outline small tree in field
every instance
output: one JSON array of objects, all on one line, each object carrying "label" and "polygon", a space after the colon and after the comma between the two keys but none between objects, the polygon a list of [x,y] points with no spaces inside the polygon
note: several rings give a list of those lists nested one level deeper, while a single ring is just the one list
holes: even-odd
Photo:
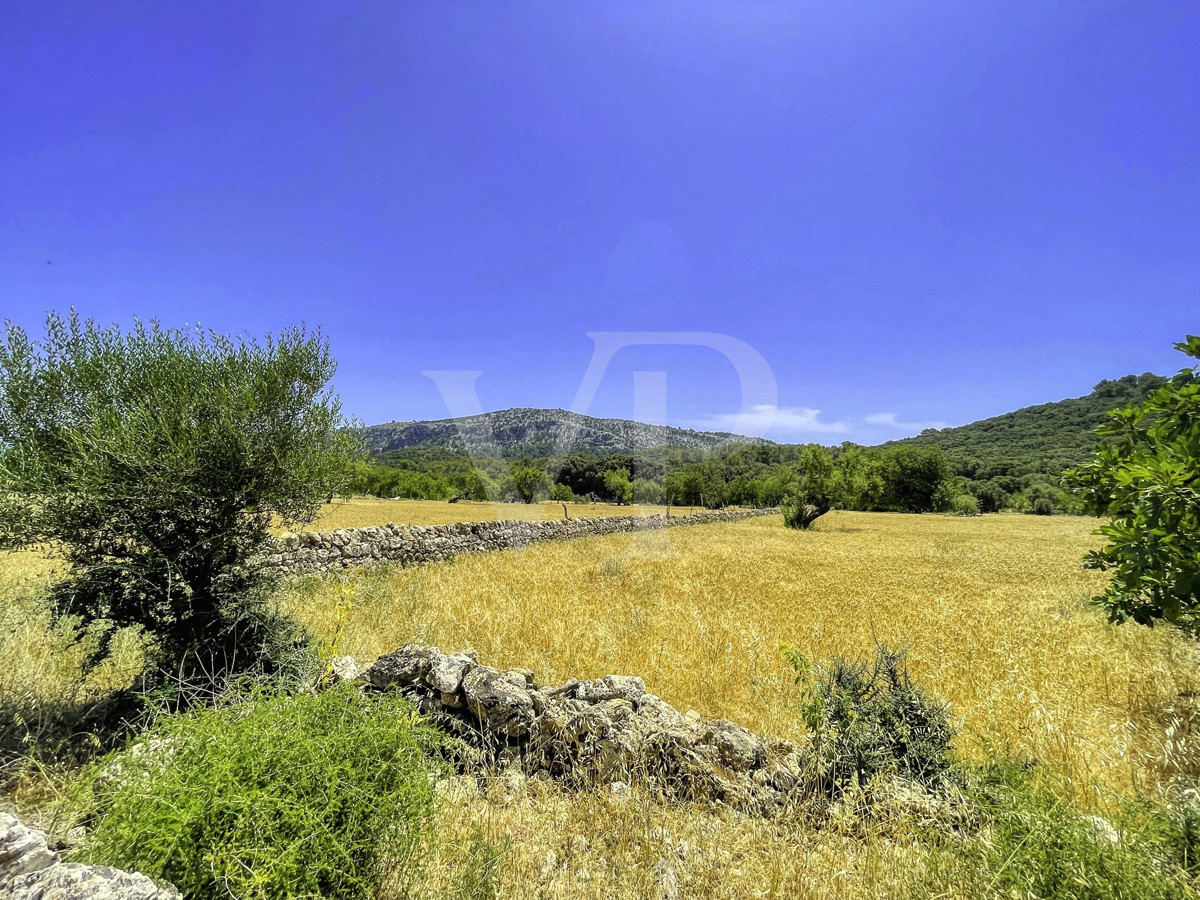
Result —
[{"label": "small tree in field", "polygon": [[634,496],[634,485],[630,478],[629,470],[622,468],[615,470],[610,470],[604,473],[604,483],[606,491],[615,503],[619,505],[626,505],[632,503]]},{"label": "small tree in field", "polygon": [[520,498],[525,504],[531,504],[539,493],[545,486],[545,473],[530,461],[524,460],[514,466],[511,472],[511,479]]},{"label": "small tree in field", "polygon": [[54,589],[58,612],[122,626],[141,625],[156,641],[160,665],[173,671],[226,673],[266,663],[269,643],[280,635],[267,613],[265,580],[247,564],[266,542],[273,519],[294,523],[311,520],[344,479],[356,445],[327,386],[336,366],[321,335],[295,327],[261,343],[137,323],[131,332],[98,327],[72,313],[67,319],[51,313],[41,343],[10,322],[0,349],[0,548],[46,545],[68,562],[70,579]]},{"label": "small tree in field", "polygon": [[837,461],[829,450],[816,444],[810,444],[803,448],[797,463],[797,472],[789,487],[781,508],[785,525],[792,528],[807,529],[819,518],[834,508],[854,506],[866,491],[870,490],[872,475],[861,465],[862,459],[856,454],[845,454]]},{"label": "small tree in field", "polygon": [[[1097,531],[1110,540],[1106,548],[1088,553],[1084,566],[1114,573],[1108,589],[1096,599],[1116,622],[1131,619],[1146,625],[1163,618],[1195,631],[1200,629],[1200,371],[1195,367],[1185,369],[1141,403],[1110,413],[1111,421],[1097,431],[1115,439],[1099,446],[1092,461],[1066,474],[1067,483],[1082,497],[1088,509],[1111,520]],[[1200,359],[1200,336],[1191,336],[1174,347],[1192,358]]]}]

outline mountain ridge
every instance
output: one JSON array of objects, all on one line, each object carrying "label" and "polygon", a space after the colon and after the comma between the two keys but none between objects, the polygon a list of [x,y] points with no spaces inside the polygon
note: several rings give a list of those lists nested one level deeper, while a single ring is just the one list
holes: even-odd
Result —
[{"label": "mountain ridge", "polygon": [[[594,417],[559,409],[518,407],[463,417],[383,423],[365,428],[367,448],[373,455],[410,448],[439,449],[481,458],[548,457],[580,452],[604,455],[671,447],[707,450],[734,445],[777,445],[769,439],[724,432],[704,431],[643,423],[627,419]],[[883,442],[874,446],[889,447],[906,444],[943,448],[959,474],[973,480],[1000,476],[1055,475],[1090,458],[1098,440],[1094,432],[1112,410],[1143,399],[1167,378],[1145,372],[1099,382],[1088,395],[1028,406],[959,426],[925,430],[917,435]]]},{"label": "mountain ridge", "polygon": [[364,428],[367,451],[377,454],[414,447],[436,448],[487,457],[542,457],[580,452],[603,454],[633,452],[668,446],[708,450],[731,444],[775,444],[768,439],[725,432],[704,431],[643,423],[627,419],[593,417],[565,410],[518,407],[456,418],[382,423]]}]

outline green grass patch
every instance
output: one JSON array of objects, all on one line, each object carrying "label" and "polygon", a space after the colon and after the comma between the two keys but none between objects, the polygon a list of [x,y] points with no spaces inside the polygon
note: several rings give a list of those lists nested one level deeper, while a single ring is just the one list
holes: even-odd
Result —
[{"label": "green grass patch", "polygon": [[977,838],[940,840],[941,849],[930,857],[929,896],[940,896],[951,884],[973,896],[1046,900],[1172,900],[1196,897],[1197,851],[1200,847],[1200,807],[1181,798],[1170,804],[1148,802],[1122,804],[1111,818],[1089,817],[1064,804],[1034,767],[1002,760],[966,774],[974,806],[980,815],[982,828]]},{"label": "green grass patch", "polygon": [[232,704],[164,718],[140,739],[98,765],[86,781],[94,825],[82,854],[88,861],[134,870],[174,883],[188,898],[337,898],[341,900],[403,894],[419,875],[422,856],[432,836],[437,809],[430,778],[435,734],[419,723],[411,706],[396,694],[364,694],[349,684],[317,695],[255,693]]}]

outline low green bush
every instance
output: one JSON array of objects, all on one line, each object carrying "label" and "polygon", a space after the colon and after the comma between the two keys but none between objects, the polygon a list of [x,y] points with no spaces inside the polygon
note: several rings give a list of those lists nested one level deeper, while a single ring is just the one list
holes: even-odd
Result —
[{"label": "low green bush", "polygon": [[980,504],[978,499],[972,495],[968,494],[961,494],[954,497],[951,509],[952,513],[959,516],[975,516],[980,514]]},{"label": "low green bush", "polygon": [[429,778],[435,735],[419,723],[411,706],[396,694],[363,694],[352,684],[317,694],[253,693],[232,704],[164,718],[132,746],[100,763],[85,784],[95,824],[83,851],[88,861],[134,870],[174,883],[187,897],[262,900],[270,898],[375,898],[382,889],[399,896],[419,873],[421,854],[431,834],[437,807]]},{"label": "low green bush", "polygon": [[872,661],[854,660],[839,656],[815,667],[803,656],[785,644],[782,650],[796,672],[796,682],[803,688],[802,713],[812,744],[815,787],[834,798],[854,784],[865,784],[878,775],[893,775],[931,786],[948,773],[952,763],[952,733],[947,706],[910,681],[905,662],[905,652],[878,645]]}]

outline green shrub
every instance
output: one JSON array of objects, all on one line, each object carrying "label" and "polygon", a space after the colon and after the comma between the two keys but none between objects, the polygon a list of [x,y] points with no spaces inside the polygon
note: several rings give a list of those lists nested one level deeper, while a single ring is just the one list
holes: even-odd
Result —
[{"label": "green shrub", "polygon": [[530,460],[525,459],[513,466],[510,472],[510,479],[522,503],[530,504],[540,496],[545,496],[546,484],[546,475],[544,471]]},{"label": "green shrub", "polygon": [[786,645],[782,649],[795,670],[797,683],[803,687],[802,714],[812,742],[815,787],[835,797],[855,783],[864,784],[877,775],[894,775],[932,786],[947,774],[952,761],[951,742],[953,735],[947,706],[932,698],[908,678],[904,652],[878,645],[872,661],[850,660],[840,656],[814,668],[805,657]]},{"label": "green shrub", "polygon": [[[1097,431],[1111,440],[1098,449],[1093,460],[1066,475],[1086,509],[1110,518],[1098,531],[1109,540],[1104,548],[1087,553],[1085,567],[1113,573],[1106,589],[1096,600],[1115,622],[1131,619],[1146,625],[1163,618],[1198,633],[1200,627],[1200,389],[1200,364],[1187,368],[1152,393],[1144,403],[1110,413],[1110,422]],[[1186,341],[1174,346],[1193,360],[1200,360],[1200,336],[1189,335]]]},{"label": "green shrub", "polygon": [[47,317],[45,338],[37,342],[11,322],[0,337],[0,549],[46,546],[66,561],[69,578],[55,587],[53,595],[59,614],[78,617],[85,627],[102,619],[118,629],[140,627],[154,640],[158,666],[183,678],[224,675],[259,666],[271,668],[270,653],[253,641],[278,633],[263,608],[266,573],[251,561],[269,542],[272,522],[310,522],[341,483],[358,444],[328,386],[337,366],[322,335],[296,327],[261,342],[137,323],[131,332],[99,327],[73,314]]},{"label": "green shrub", "polygon": [[624,505],[632,503],[634,496],[634,488],[633,483],[630,479],[630,471],[623,468],[605,472],[604,477],[605,492],[614,504]]},{"label": "green shrub", "polygon": [[998,484],[993,481],[990,481],[974,485],[972,489],[980,507],[980,511],[986,513],[999,512],[1008,506],[1009,500],[1009,494]]},{"label": "green shrub", "polygon": [[663,503],[665,499],[665,492],[662,484],[656,481],[648,479],[635,479],[633,483],[635,500],[639,503],[650,505],[658,505]]},{"label": "green shrub", "polygon": [[961,516],[975,516],[980,514],[980,504],[976,497],[969,494],[960,494],[953,499],[951,510],[953,514]]},{"label": "green shrub", "polygon": [[948,478],[940,482],[936,487],[931,496],[930,507],[934,512],[955,512],[955,505],[960,495],[956,483]]},{"label": "green shrub", "polygon": [[314,695],[253,694],[238,703],[162,719],[144,738],[100,765],[90,782],[97,823],[84,848],[88,860],[134,870],[174,883],[188,898],[374,898],[383,882],[397,894],[418,874],[421,849],[431,833],[435,810],[427,751],[434,746],[433,734],[417,723],[411,706],[396,694],[362,694],[351,684]]}]

